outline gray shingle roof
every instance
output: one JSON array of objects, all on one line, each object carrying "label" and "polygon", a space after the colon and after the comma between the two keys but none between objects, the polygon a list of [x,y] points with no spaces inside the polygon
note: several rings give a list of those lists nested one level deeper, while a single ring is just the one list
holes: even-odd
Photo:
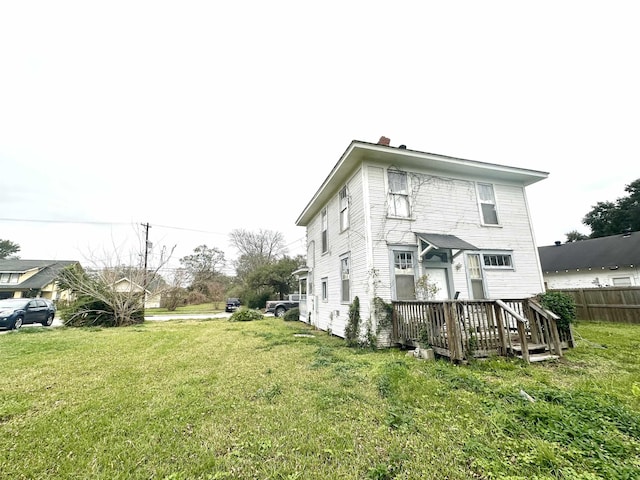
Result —
[{"label": "gray shingle roof", "polygon": [[0,285],[0,290],[33,289],[39,289],[44,287],[50,283],[58,275],[59,271],[68,266],[79,263],[75,261],[61,260],[63,261],[45,260],[28,260],[6,259],[0,259],[0,272],[20,273],[37,268],[41,270],[23,282],[18,284]]},{"label": "gray shingle roof", "polygon": [[541,267],[544,272],[579,269],[583,268],[622,267],[636,266],[640,265],[640,232],[632,232],[627,235],[623,234],[580,241],[558,245],[538,247],[540,257]]}]

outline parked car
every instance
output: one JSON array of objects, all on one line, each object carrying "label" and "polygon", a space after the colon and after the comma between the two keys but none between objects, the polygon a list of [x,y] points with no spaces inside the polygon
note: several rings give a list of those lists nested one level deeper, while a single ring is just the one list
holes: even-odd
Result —
[{"label": "parked car", "polygon": [[287,299],[281,300],[270,300],[266,302],[265,309],[265,313],[273,313],[277,317],[283,317],[288,310],[292,308],[299,308],[300,294],[292,294],[287,296]]},{"label": "parked car", "polygon": [[241,304],[240,299],[236,298],[228,298],[226,302],[225,312],[233,312],[240,307]]},{"label": "parked car", "polygon": [[51,326],[57,309],[51,300],[40,298],[11,298],[0,300],[0,328],[11,329],[18,329],[24,324],[40,323],[44,326]]}]

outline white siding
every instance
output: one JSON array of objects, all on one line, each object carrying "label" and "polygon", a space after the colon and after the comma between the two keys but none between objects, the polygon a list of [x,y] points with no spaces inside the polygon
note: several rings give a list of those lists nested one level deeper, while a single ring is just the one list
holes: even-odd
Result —
[{"label": "white siding", "polygon": [[[493,184],[500,222],[499,226],[482,226],[477,202],[475,181],[467,179],[443,178],[423,172],[409,172],[412,195],[412,219],[398,219],[386,217],[386,178],[382,168],[370,166],[369,171],[369,192],[371,200],[372,235],[375,268],[380,272],[381,286],[386,286],[390,293],[380,296],[386,300],[391,296],[388,245],[416,245],[415,232],[453,234],[483,250],[512,252],[514,270],[484,269],[488,297],[493,298],[513,298],[533,295],[543,291],[536,250],[530,224],[524,188],[520,186]],[[452,293],[459,290],[462,298],[469,298],[464,256],[460,255],[454,260]],[[461,264],[458,270],[454,267],[457,263]]]},{"label": "white siding", "polygon": [[[360,298],[360,312],[363,325],[369,317],[369,309],[367,299],[367,273],[369,269],[367,264],[365,235],[363,234],[365,222],[363,208],[362,185],[362,171],[358,169],[348,182],[350,228],[340,233],[338,192],[344,185],[336,186],[335,193],[327,204],[328,224],[328,252],[323,254],[321,250],[321,218],[319,213],[308,226],[308,244],[315,239],[315,264],[312,269],[314,293],[317,297],[317,327],[324,330],[330,330],[333,334],[343,337],[350,306],[356,295]],[[350,263],[350,302],[341,302],[341,281],[340,258],[345,255],[349,255]],[[321,298],[321,281],[324,277],[328,280],[328,302],[323,302]]]},{"label": "white siding", "polygon": [[631,286],[636,286],[640,285],[640,269],[636,268],[620,268],[616,270],[611,270],[607,268],[593,268],[570,271],[548,272],[544,272],[544,279],[547,289],[589,288],[595,288],[609,286],[614,286],[614,278],[629,277],[631,281]]},{"label": "white siding", "polygon": [[[340,257],[347,253],[350,257],[351,300],[359,296],[363,326],[371,317],[372,299],[377,296],[388,302],[392,299],[392,287],[390,250],[393,246],[408,247],[417,250],[416,232],[423,232],[455,235],[485,251],[512,254],[514,269],[484,269],[486,288],[489,298],[515,298],[533,295],[544,291],[529,216],[524,188],[518,185],[496,184],[487,179],[459,178],[445,178],[426,171],[408,172],[412,212],[411,217],[406,219],[390,218],[387,214],[386,164],[365,161],[347,182],[349,196],[350,228],[340,233],[338,192],[345,185],[333,185],[334,193],[326,204],[328,216],[328,253],[321,252],[321,212],[307,225],[307,240],[312,264],[309,277],[313,285],[313,295],[317,298],[314,324],[319,328],[343,337],[350,304],[341,302]],[[493,184],[499,220],[499,226],[483,226],[476,196],[476,180]],[[453,282],[451,292],[460,291],[460,298],[469,298],[465,257],[462,253],[454,259],[451,271]],[[328,302],[321,300],[321,278],[328,278]]]}]

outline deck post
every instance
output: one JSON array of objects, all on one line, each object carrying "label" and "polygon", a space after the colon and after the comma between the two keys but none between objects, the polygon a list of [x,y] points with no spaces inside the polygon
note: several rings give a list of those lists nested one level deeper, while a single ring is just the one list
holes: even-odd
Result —
[{"label": "deck post", "polygon": [[464,359],[461,333],[457,313],[454,303],[445,303],[444,313],[445,315],[445,321],[449,338],[449,348],[451,355],[451,361],[460,361]]},{"label": "deck post", "polygon": [[560,357],[563,357],[562,351],[559,334],[558,328],[557,321],[551,318],[549,321],[551,327],[550,330],[555,352],[554,353]]},{"label": "deck post", "polygon": [[519,320],[517,322],[517,328],[521,347],[522,357],[526,363],[530,363],[529,350],[525,324]]},{"label": "deck post", "polygon": [[498,332],[500,355],[506,356],[508,352],[508,348],[507,339],[505,335],[504,326],[504,319],[503,315],[502,310],[498,305],[494,303],[493,307],[496,320]]}]

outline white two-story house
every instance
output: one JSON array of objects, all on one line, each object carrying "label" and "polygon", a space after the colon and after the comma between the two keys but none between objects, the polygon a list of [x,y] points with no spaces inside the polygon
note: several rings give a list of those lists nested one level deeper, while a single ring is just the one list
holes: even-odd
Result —
[{"label": "white two-story house", "polygon": [[301,320],[343,337],[350,305],[359,296],[361,318],[376,326],[373,298],[378,297],[385,301],[425,299],[505,299],[528,298],[544,291],[543,279],[524,187],[546,178],[549,173],[416,151],[403,146],[392,147],[384,136],[377,144],[359,141],[351,143],[298,217],[296,224],[307,228],[307,267],[298,272],[306,303],[301,306]]}]

